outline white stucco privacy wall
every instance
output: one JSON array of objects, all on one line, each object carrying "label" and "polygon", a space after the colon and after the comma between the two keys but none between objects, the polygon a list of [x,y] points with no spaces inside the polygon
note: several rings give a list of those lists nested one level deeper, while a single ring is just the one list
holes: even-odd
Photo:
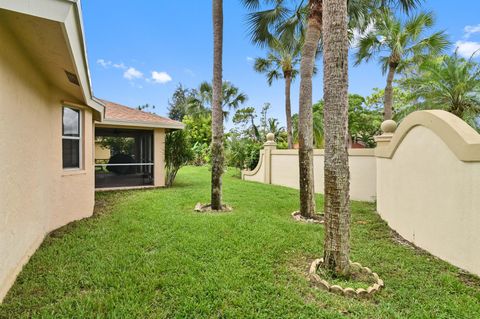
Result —
[{"label": "white stucco privacy wall", "polygon": [[480,135],[460,119],[449,113],[442,111],[424,111],[413,113],[403,121],[396,132],[389,138],[379,141],[377,149],[377,211],[390,226],[406,239],[436,256],[470,272],[480,275]]},{"label": "white stucco privacy wall", "polygon": [[[276,149],[276,145],[272,141],[266,143],[260,154],[259,162],[256,168],[251,171],[242,171],[242,177],[244,180],[262,182],[270,184],[285,186],[298,189],[299,185],[298,150],[280,150]],[[374,201],[376,194],[376,160],[373,149],[349,149],[350,179],[351,183],[350,188],[350,196],[352,200]],[[323,171],[324,159],[324,150],[317,148],[314,152],[314,173],[315,191],[318,193],[324,193],[324,175]]]}]

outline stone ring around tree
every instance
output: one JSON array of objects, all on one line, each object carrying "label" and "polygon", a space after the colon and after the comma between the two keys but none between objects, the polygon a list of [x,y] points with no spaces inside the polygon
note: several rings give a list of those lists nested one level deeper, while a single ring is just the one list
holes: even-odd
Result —
[{"label": "stone ring around tree", "polygon": [[349,261],[353,273],[361,273],[366,275],[370,275],[372,280],[374,283],[365,289],[363,288],[359,288],[355,289],[350,287],[345,288],[338,285],[332,285],[327,281],[319,276],[317,273],[318,268],[323,265],[324,259],[320,258],[321,259],[316,259],[311,263],[309,271],[309,275],[310,281],[318,287],[327,291],[348,297],[366,298],[370,297],[384,287],[384,281],[380,279],[377,273],[372,272],[370,268],[362,266],[360,263],[356,262]]}]

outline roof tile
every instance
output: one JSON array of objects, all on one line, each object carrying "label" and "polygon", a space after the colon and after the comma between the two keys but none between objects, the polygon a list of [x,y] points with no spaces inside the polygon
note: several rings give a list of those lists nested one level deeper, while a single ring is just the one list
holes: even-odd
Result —
[{"label": "roof tile", "polygon": [[156,114],[146,112],[126,106],[104,100],[100,100],[105,106],[105,120],[113,120],[138,123],[141,122],[151,124],[170,124],[181,124],[180,122],[164,117],[160,116]]}]

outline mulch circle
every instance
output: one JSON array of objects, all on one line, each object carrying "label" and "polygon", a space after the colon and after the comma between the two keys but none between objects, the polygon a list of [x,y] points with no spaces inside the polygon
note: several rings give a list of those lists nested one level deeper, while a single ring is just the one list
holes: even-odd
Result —
[{"label": "mulch circle", "polygon": [[324,222],[324,214],[322,213],[317,213],[317,217],[316,215],[315,218],[306,218],[301,215],[299,211],[296,211],[291,214],[292,218],[296,221],[307,223],[323,224]]},{"label": "mulch circle", "polygon": [[222,205],[222,209],[220,210],[212,210],[211,205],[212,204],[205,204],[197,203],[195,206],[194,211],[197,212],[206,213],[204,212],[219,213],[223,213],[230,212],[234,209],[232,207],[224,204]]}]

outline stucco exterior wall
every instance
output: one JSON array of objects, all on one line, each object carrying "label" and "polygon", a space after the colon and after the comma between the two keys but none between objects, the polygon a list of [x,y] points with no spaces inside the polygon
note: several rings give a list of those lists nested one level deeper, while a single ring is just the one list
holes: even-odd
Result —
[{"label": "stucco exterior wall", "polygon": [[159,129],[154,129],[154,187],[161,187],[165,186],[165,129]]},{"label": "stucco exterior wall", "polygon": [[[298,150],[281,150],[275,149],[269,150],[268,147],[261,152],[259,163],[255,169],[251,171],[242,171],[242,177],[244,180],[261,182],[290,187],[299,189]],[[352,200],[374,201],[376,196],[376,161],[373,149],[349,149],[350,181],[350,195]],[[323,170],[324,160],[324,151],[317,148],[314,152],[314,173],[315,191],[318,193],[324,193],[324,174]]]},{"label": "stucco exterior wall", "polygon": [[[392,141],[379,149],[377,163],[377,209],[382,218],[403,237],[416,245],[449,262],[470,272],[480,275],[480,157],[477,146],[480,145],[480,136],[462,121],[447,112],[434,111],[435,116],[425,117],[426,113],[411,115],[415,120],[404,121],[394,135]],[[471,146],[455,151],[463,142],[453,140],[456,134],[460,137],[477,136],[477,142],[471,140]],[[382,148],[392,150],[385,153]]]},{"label": "stucco exterior wall", "polygon": [[0,193],[0,300],[3,298],[23,266],[42,241],[46,234],[52,230],[74,220],[90,216],[93,210],[94,200],[92,113],[87,107],[83,111],[83,170],[65,172],[62,167],[62,99],[75,101],[72,97],[53,87],[45,79],[24,50],[4,27],[0,25],[0,110],[0,153],[2,157]]}]

